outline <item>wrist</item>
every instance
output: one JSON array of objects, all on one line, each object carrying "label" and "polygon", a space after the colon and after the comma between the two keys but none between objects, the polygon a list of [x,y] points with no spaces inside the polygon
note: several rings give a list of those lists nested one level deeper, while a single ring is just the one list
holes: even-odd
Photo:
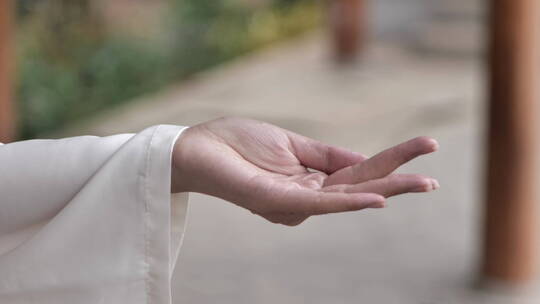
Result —
[{"label": "wrist", "polygon": [[171,193],[188,192],[192,191],[189,182],[189,177],[192,173],[190,167],[190,161],[191,157],[189,156],[192,145],[190,143],[193,131],[190,127],[183,131],[174,144],[172,153],[171,176]]}]

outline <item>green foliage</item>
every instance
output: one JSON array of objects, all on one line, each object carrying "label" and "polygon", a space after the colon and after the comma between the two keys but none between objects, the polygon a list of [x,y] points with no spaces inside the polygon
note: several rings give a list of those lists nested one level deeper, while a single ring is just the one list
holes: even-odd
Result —
[{"label": "green foliage", "polygon": [[166,38],[165,44],[142,43],[133,37],[120,37],[110,34],[101,26],[100,17],[86,5],[91,0],[24,0],[24,8],[19,8],[20,15],[18,60],[20,120],[21,138],[31,138],[54,130],[106,108],[154,91],[177,79],[187,77],[197,72],[273,42],[284,37],[298,34],[316,25],[320,19],[320,10],[315,2],[300,0],[274,0],[255,5],[248,5],[249,1],[231,0],[170,0]]},{"label": "green foliage", "polygon": [[22,117],[21,131],[24,138],[34,137],[42,132],[56,129],[70,122],[84,118],[88,115],[105,108],[153,91],[167,83],[170,79],[167,66],[167,58],[161,54],[149,49],[128,42],[118,41],[112,41],[103,45],[75,66],[68,65],[52,64],[45,58],[38,56],[24,56],[24,60],[20,60],[19,71],[21,78],[18,97],[20,101]]},{"label": "green foliage", "polygon": [[184,76],[221,62],[225,61],[283,38],[301,33],[315,26],[320,22],[321,16],[320,8],[316,2],[299,0],[274,0],[264,7],[256,6],[245,6],[246,1],[224,0],[220,1],[210,0],[175,0],[172,11],[174,16],[173,56],[177,75]]}]

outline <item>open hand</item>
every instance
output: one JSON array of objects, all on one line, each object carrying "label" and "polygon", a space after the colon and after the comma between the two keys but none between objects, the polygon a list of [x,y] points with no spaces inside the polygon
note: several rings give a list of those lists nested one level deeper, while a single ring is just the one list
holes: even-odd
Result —
[{"label": "open hand", "polygon": [[426,192],[439,188],[438,183],[435,179],[416,174],[397,174],[391,173],[400,166],[418,156],[436,151],[439,146],[435,140],[425,137],[418,137],[381,152],[370,158],[342,148],[328,145],[263,122],[239,118],[221,118],[191,127],[184,131],[174,148],[173,155],[172,192],[198,192],[218,197],[234,203],[273,222],[292,226],[299,224],[312,215],[359,210],[366,208],[383,208],[387,197],[410,192]]}]

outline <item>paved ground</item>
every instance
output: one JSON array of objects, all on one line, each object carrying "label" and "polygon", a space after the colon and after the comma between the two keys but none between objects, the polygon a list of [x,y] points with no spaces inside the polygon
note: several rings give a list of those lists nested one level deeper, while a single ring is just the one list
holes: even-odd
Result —
[{"label": "paved ground", "polygon": [[370,154],[380,149],[417,135],[430,135],[440,140],[441,150],[435,155],[414,161],[402,171],[426,173],[439,178],[442,188],[433,194],[404,196],[392,200],[387,209],[314,218],[295,228],[272,225],[239,208],[210,197],[193,194],[187,235],[174,281],[175,303],[381,303],[385,304],[400,303],[538,303],[534,287],[527,293],[485,291],[471,287],[476,279],[481,201],[480,184],[482,117],[482,67],[478,60],[443,58],[411,52],[381,43],[371,46],[360,63],[344,67],[335,66],[326,52],[326,42],[319,34],[242,59],[202,75],[183,85],[149,97],[75,127],[63,135],[86,133],[105,134],[138,130],[157,123],[192,124],[224,115],[239,115],[262,119],[319,139]]}]

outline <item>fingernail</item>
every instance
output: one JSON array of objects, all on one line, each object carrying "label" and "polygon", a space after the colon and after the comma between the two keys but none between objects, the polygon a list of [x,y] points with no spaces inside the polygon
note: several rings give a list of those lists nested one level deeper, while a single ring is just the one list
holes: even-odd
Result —
[{"label": "fingernail", "polygon": [[438,150],[440,146],[438,142],[439,141],[437,141],[434,139],[430,139],[433,151],[437,151]]},{"label": "fingernail", "polygon": [[412,192],[429,192],[437,189],[440,187],[438,183],[435,179],[427,179],[422,185],[417,187],[412,190]]},{"label": "fingernail", "polygon": [[439,183],[436,179],[433,179],[431,180],[432,184],[432,189],[435,190],[439,188],[440,188],[440,184]]}]

